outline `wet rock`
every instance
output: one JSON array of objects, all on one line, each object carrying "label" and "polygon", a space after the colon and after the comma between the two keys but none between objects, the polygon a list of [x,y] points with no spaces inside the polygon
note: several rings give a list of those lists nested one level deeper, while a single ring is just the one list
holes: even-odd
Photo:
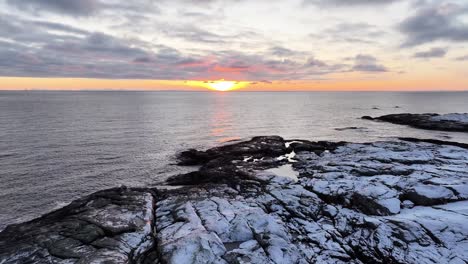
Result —
[{"label": "wet rock", "polygon": [[283,138],[276,136],[262,136],[258,137],[255,137],[248,141],[227,144],[219,147],[212,148],[206,151],[198,151],[193,149],[180,153],[179,157],[178,157],[180,165],[197,165],[204,164],[208,161],[211,161],[221,157],[228,157],[232,159],[240,158],[246,155],[248,155],[254,158],[269,157],[276,157],[285,154],[286,150]]},{"label": "wet rock", "polygon": [[468,113],[457,113],[441,115],[437,114],[411,114],[406,113],[402,114],[394,114],[386,115],[374,118],[367,116],[363,116],[362,119],[370,120],[374,120],[388,122],[396,124],[407,125],[418,128],[430,130],[452,131],[461,132],[468,132]]},{"label": "wet rock", "polygon": [[341,128],[335,128],[335,130],[339,131],[354,130],[364,130],[367,128],[363,127],[345,127]]}]

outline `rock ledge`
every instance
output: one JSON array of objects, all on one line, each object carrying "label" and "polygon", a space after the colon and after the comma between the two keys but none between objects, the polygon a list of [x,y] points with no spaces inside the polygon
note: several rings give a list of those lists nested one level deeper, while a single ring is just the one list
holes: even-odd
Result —
[{"label": "rock ledge", "polygon": [[468,113],[457,113],[440,115],[438,114],[413,114],[406,113],[402,114],[394,114],[386,115],[374,118],[369,116],[362,116],[363,119],[371,120],[375,120],[410,126],[422,129],[433,130],[449,131],[458,132],[468,132]]}]

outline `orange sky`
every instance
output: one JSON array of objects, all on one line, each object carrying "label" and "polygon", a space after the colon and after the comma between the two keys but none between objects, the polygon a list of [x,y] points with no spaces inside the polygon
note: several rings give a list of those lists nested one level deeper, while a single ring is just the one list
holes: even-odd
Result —
[{"label": "orange sky", "polygon": [[[262,82],[238,82],[234,90],[251,91],[440,91],[438,90],[464,91],[468,91],[468,83],[464,80],[451,80],[447,79],[425,80],[421,79],[403,80],[398,80],[389,78],[388,80],[359,80],[337,81],[326,80],[318,81],[284,81]],[[65,78],[34,78],[12,77],[0,77],[0,90],[175,90],[198,91],[209,90],[209,82],[203,81],[161,80],[108,79]]]}]

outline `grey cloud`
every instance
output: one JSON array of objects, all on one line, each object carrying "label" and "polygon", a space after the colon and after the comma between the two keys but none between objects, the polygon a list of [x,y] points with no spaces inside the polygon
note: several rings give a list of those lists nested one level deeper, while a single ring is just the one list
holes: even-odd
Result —
[{"label": "grey cloud", "polygon": [[387,72],[388,70],[386,67],[378,63],[378,60],[374,57],[370,55],[366,55],[360,54],[354,58],[355,63],[353,67],[352,68],[353,71],[366,72]]},{"label": "grey cloud", "polygon": [[312,67],[323,67],[328,66],[326,65],[328,64],[323,61],[313,58],[309,58],[306,64],[307,66]]},{"label": "grey cloud", "polygon": [[317,34],[310,34],[309,37],[316,39],[325,39],[332,43],[350,43],[369,44],[376,45],[378,38],[383,36],[387,33],[375,26],[365,23],[339,23],[329,27]]},{"label": "grey cloud", "polygon": [[376,26],[368,24],[369,23],[339,23],[334,27],[327,30],[331,33],[338,34],[348,33],[353,34],[361,34],[365,35],[369,37],[378,37],[384,35],[385,33],[377,28]]},{"label": "grey cloud", "polygon": [[251,31],[242,31],[235,34],[221,34],[217,32],[212,32],[191,24],[184,24],[176,25],[164,23],[157,24],[161,28],[160,33],[166,35],[167,37],[180,39],[191,42],[210,44],[214,44],[237,43],[242,43],[243,40],[248,39],[251,41],[258,38],[261,38],[261,35],[255,32]]},{"label": "grey cloud", "polygon": [[7,0],[7,3],[18,8],[22,9],[26,9],[32,11],[48,11],[67,14],[76,15],[89,15],[95,12],[99,8],[101,3],[97,0]]},{"label": "grey cloud", "polygon": [[[185,54],[173,48],[162,45],[152,45],[148,43],[140,43],[130,39],[125,39],[98,32],[89,32],[64,25],[38,22],[9,17],[9,19],[0,19],[0,23],[5,24],[0,29],[15,32],[9,34],[10,40],[1,43],[0,56],[0,76],[59,77],[73,77],[123,79],[127,78],[152,79],[175,79],[238,78],[249,80],[307,78],[311,76],[327,74],[336,71],[337,67],[325,63],[315,58],[310,59],[306,64],[293,60],[286,60],[264,59],[270,57],[265,54],[250,54],[228,50],[219,52],[207,50],[203,52],[204,56]],[[54,31],[59,29],[74,32],[80,36],[67,36],[53,34],[49,30]],[[33,34],[28,34],[32,30]],[[147,46],[152,48],[142,48]]]},{"label": "grey cloud", "polygon": [[422,8],[414,14],[398,25],[399,30],[406,35],[406,40],[402,46],[407,47],[415,46],[440,40],[459,42],[468,41],[468,24],[464,23],[461,18],[464,15],[468,13],[468,6],[461,6],[454,4],[438,4]]},{"label": "grey cloud", "polygon": [[455,58],[455,60],[460,61],[468,61],[468,55],[464,55],[466,56],[462,56]]},{"label": "grey cloud", "polygon": [[27,11],[37,13],[45,12],[54,13],[62,15],[79,16],[87,16],[94,15],[100,12],[106,12],[113,16],[118,16],[121,14],[137,14],[141,16],[148,13],[154,14],[158,14],[160,11],[155,1],[148,0],[117,1],[109,0],[5,0],[7,4],[16,8],[22,11]]},{"label": "grey cloud", "polygon": [[391,4],[396,2],[403,1],[401,0],[304,0],[303,3],[306,4],[324,5],[327,6],[367,6],[386,5]]},{"label": "grey cloud", "polygon": [[166,35],[173,38],[178,38],[193,42],[216,43],[223,43],[231,37],[227,36],[224,36],[204,30],[192,25],[174,26],[167,25],[162,32]]},{"label": "grey cloud", "polygon": [[[229,49],[218,51],[209,48],[192,51],[180,51],[171,47],[141,40],[119,37],[99,32],[92,32],[69,25],[39,20],[31,20],[0,13],[0,35],[5,36],[0,42],[0,76],[57,77],[70,77],[124,79],[190,79],[223,78],[241,79],[253,81],[261,80],[309,79],[315,76],[345,71],[349,70],[349,66],[325,62],[306,53],[278,46],[267,48],[262,52],[250,53],[246,51],[237,51]],[[201,39],[195,38],[190,41],[207,41],[210,45],[214,42],[223,44],[227,37],[206,31]],[[272,52],[285,57],[279,58],[271,55]],[[190,39],[192,35],[177,37]],[[199,32],[204,31],[191,27]],[[178,35],[184,31],[176,31]]]},{"label": "grey cloud", "polygon": [[[118,78],[172,79],[179,78],[188,78],[194,73],[190,71],[183,71],[177,66],[182,62],[188,60],[191,56],[184,55],[174,49],[161,45],[152,45],[153,49],[144,49],[139,47],[139,43],[133,40],[123,39],[97,32],[89,32],[64,25],[19,19],[10,16],[5,20],[3,15],[0,19],[0,34],[10,37],[1,43],[0,56],[0,76],[58,77]],[[80,33],[82,36],[70,36],[59,34],[53,34],[49,30],[63,30],[68,29],[73,32]],[[7,30],[10,34],[2,34]]]},{"label": "grey cloud", "polygon": [[297,52],[290,49],[279,46],[274,46],[269,49],[269,51],[272,55],[280,57],[287,57],[292,56],[297,54]]},{"label": "grey cloud", "polygon": [[431,48],[431,49],[426,51],[416,52],[414,55],[414,57],[419,58],[439,58],[444,57],[447,53],[448,52],[446,48]]}]

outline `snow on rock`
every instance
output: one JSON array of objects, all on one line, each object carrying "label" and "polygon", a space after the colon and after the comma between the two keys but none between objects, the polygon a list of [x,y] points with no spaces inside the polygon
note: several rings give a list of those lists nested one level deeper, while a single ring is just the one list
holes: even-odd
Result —
[{"label": "snow on rock", "polygon": [[[238,181],[225,181],[218,185],[198,185],[178,192],[175,198],[170,198],[179,205],[190,202],[201,221],[193,220],[218,237],[224,246],[224,250],[217,251],[221,260],[230,263],[454,263],[468,261],[466,254],[466,228],[464,224],[468,219],[465,206],[455,204],[464,203],[468,176],[468,150],[459,147],[417,142],[380,142],[365,144],[336,144],[300,141],[296,141],[287,146],[295,152],[296,163],[288,164],[286,160],[266,157],[261,164],[243,163],[238,157],[224,163],[237,165],[232,173]],[[290,181],[282,170],[286,167],[300,174],[296,180]],[[203,166],[199,175],[214,173],[212,166]],[[214,162],[225,171],[231,171],[230,167]],[[430,201],[421,206],[421,196]],[[186,183],[188,178],[182,177]]]},{"label": "snow on rock", "polygon": [[[285,148],[285,141],[278,137],[258,137],[249,141],[204,151],[191,150],[181,158],[186,164],[201,164],[199,171],[173,177],[167,183],[186,186],[177,188],[104,191],[40,219],[7,228],[0,236],[0,263],[178,263],[433,263],[468,263],[468,202],[467,198],[468,174],[468,148],[413,141],[379,142],[364,144],[294,141]],[[292,152],[296,154],[294,163],[276,158]],[[287,176],[291,173],[295,175],[294,179]]]},{"label": "snow on rock", "polygon": [[431,117],[431,120],[436,121],[453,121],[457,122],[464,123],[468,124],[468,113],[450,113],[452,114],[447,114],[439,115]]},{"label": "snow on rock", "polygon": [[422,184],[418,184],[410,189],[407,193],[406,197],[417,205],[433,205],[446,202],[452,198],[456,200],[457,198],[452,191],[445,187],[441,186],[428,185]]}]

